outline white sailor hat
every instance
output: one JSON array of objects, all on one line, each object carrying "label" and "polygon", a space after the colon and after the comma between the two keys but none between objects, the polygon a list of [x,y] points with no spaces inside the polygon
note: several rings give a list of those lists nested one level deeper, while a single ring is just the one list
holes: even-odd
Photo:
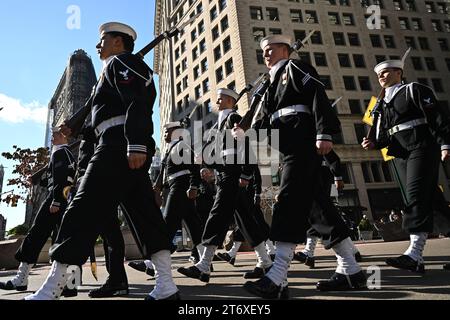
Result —
[{"label": "white sailor hat", "polygon": [[377,74],[379,74],[382,70],[390,68],[394,68],[401,69],[403,70],[404,66],[404,62],[401,60],[387,60],[380,63],[375,66],[374,71]]},{"label": "white sailor hat", "polygon": [[164,129],[169,130],[167,129],[177,128],[181,128],[181,124],[180,121],[177,121],[173,122],[169,122],[164,125]]},{"label": "white sailor hat", "polygon": [[292,46],[292,40],[290,37],[283,35],[271,35],[264,38],[260,41],[260,46],[263,51],[265,47],[270,44],[285,44],[289,46]]},{"label": "white sailor hat", "polygon": [[234,91],[230,89],[226,88],[221,88],[217,90],[217,95],[225,95],[229,96],[233,98],[237,101],[239,97],[239,95]]},{"label": "white sailor hat", "polygon": [[411,48],[408,48],[408,49],[403,56],[401,60],[395,59],[397,60],[387,60],[382,62],[378,64],[374,67],[374,73],[379,74],[382,70],[390,68],[394,68],[403,70],[404,68],[405,62],[407,57],[411,50]]},{"label": "white sailor hat", "polygon": [[135,30],[131,27],[125,24],[117,22],[110,22],[104,24],[100,26],[99,31],[101,36],[102,36],[106,33],[114,32],[118,32],[126,34],[130,36],[135,41],[137,38],[137,34]]}]

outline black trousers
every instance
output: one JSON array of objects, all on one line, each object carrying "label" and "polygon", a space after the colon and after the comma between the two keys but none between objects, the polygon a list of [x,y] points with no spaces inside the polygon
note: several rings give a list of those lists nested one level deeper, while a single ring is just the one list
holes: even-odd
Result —
[{"label": "black trousers", "polygon": [[109,278],[110,282],[115,284],[128,283],[127,277],[124,265],[125,249],[125,245],[123,237],[120,226],[120,222],[117,216],[117,210],[114,218],[110,220],[108,224],[104,224],[102,230],[100,234],[103,240],[104,251],[105,253],[106,268],[109,274]]},{"label": "black trousers", "polygon": [[186,193],[190,186],[190,179],[189,174],[185,176],[178,177],[169,183],[169,191],[166,203],[164,217],[168,227],[169,233],[169,238],[173,239],[177,231],[181,229],[181,222],[184,220],[189,230],[190,235],[194,245],[194,247],[201,243],[202,229],[202,225],[196,210],[194,200],[189,199]]},{"label": "black trousers", "polygon": [[[295,243],[302,243],[306,241],[307,230],[312,226],[321,234],[330,234],[330,243],[324,248],[328,249],[337,243],[349,236],[349,231],[333,204],[323,185],[320,180],[320,169],[322,161],[322,157],[317,154],[315,143],[307,143],[305,141],[299,144],[298,149],[287,154],[282,154],[282,169],[280,191],[278,197],[278,201],[274,206],[270,238],[273,241],[277,241]],[[312,211],[313,202],[316,202],[321,210],[316,210]]]},{"label": "black trousers", "polygon": [[40,253],[46,242],[55,230],[59,228],[64,212],[66,206],[63,204],[58,212],[53,214],[49,211],[53,198],[49,195],[42,204],[36,216],[32,226],[28,232],[20,247],[16,253],[15,257],[18,261],[33,264],[37,262]]},{"label": "black trousers", "polygon": [[320,178],[318,183],[320,183],[315,190],[314,201],[309,221],[311,226],[307,233],[309,237],[313,236],[317,237],[321,237],[327,240],[326,248],[330,248],[341,241],[350,236],[350,230],[332,202],[330,198],[331,187],[334,180],[333,176],[327,167],[321,166],[321,169],[319,170]]},{"label": "black trousers", "polygon": [[261,232],[254,218],[256,209],[253,201],[249,201],[248,197],[243,189],[239,188],[239,180],[242,168],[238,165],[228,165],[219,172],[217,179],[217,192],[214,204],[212,208],[205,227],[202,239],[204,245],[211,245],[220,246],[223,242],[229,227],[234,217],[241,231],[246,239],[253,247],[266,240],[268,235]]},{"label": "black trousers", "polygon": [[144,258],[150,258],[152,254],[162,250],[170,250],[171,246],[167,226],[155,201],[152,184],[148,174],[149,162],[139,170],[131,170],[129,167],[125,148],[109,146],[98,146],[91,160],[77,192],[64,215],[62,223],[56,242],[51,251],[52,259],[62,263],[80,265],[84,264],[98,236],[102,230],[102,225],[116,219],[116,214],[119,203],[130,209],[124,212],[134,236]]},{"label": "black trousers", "polygon": [[249,192],[244,188],[240,188],[237,206],[235,214],[235,220],[237,227],[234,231],[234,235],[233,239],[236,241],[248,241],[251,246],[255,247],[269,238],[270,228],[265,219],[260,207],[254,204],[254,192]]},{"label": "black trousers", "polygon": [[394,163],[400,179],[401,184],[406,196],[406,205],[405,215],[403,218],[403,228],[407,233],[428,232],[433,232],[433,201],[437,196],[436,192],[438,192],[437,188],[440,158],[439,146],[434,145],[427,148],[420,148],[409,152],[405,158],[395,158]]}]

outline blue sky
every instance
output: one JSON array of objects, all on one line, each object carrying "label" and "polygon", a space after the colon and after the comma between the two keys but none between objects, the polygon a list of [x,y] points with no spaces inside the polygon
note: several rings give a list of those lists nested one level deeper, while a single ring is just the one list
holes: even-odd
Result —
[{"label": "blue sky", "polygon": [[[35,148],[44,145],[45,131],[46,108],[58,84],[71,53],[78,49],[83,49],[91,56],[98,75],[101,67],[95,47],[98,41],[98,26],[105,22],[118,21],[129,24],[135,28],[138,34],[136,49],[140,49],[154,38],[154,0],[134,0],[130,2],[115,0],[102,0],[90,1],[84,0],[58,1],[44,0],[40,1],[26,0],[0,0],[0,30],[2,30],[2,48],[0,56],[0,107],[4,108],[0,113],[0,152],[11,151],[14,144],[24,148]],[[0,213],[8,219],[7,230],[23,222],[26,208],[22,204],[15,208],[10,208],[0,203]],[[3,192],[12,188],[6,186],[6,180],[11,177],[12,163],[0,157],[0,164],[6,165]],[[67,23],[77,21],[73,19],[75,11],[67,12],[73,4],[80,11],[79,28],[68,28]],[[159,128],[159,109],[155,104],[154,113],[155,128]],[[152,53],[146,57],[146,62],[152,67]],[[159,130],[155,130],[155,140],[159,142]]]}]

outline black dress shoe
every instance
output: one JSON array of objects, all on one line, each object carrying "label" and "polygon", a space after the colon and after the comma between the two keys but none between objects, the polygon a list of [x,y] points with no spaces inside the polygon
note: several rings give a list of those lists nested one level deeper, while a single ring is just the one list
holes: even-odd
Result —
[{"label": "black dress shoe", "polygon": [[401,256],[394,258],[387,258],[386,260],[386,264],[393,267],[400,269],[408,270],[417,273],[421,274],[425,274],[425,271],[424,264],[417,261],[416,261],[407,255],[401,255]]},{"label": "black dress shoe", "polygon": [[107,280],[102,286],[96,289],[90,291],[88,295],[92,298],[103,298],[120,296],[124,296],[129,294],[128,284],[126,283],[114,284]]},{"label": "black dress shoe", "polygon": [[274,299],[285,300],[289,299],[288,286],[282,287],[275,284],[272,280],[267,277],[264,277],[254,282],[249,281],[244,284],[243,288],[248,292],[256,296],[266,299]]},{"label": "black dress shoe", "polygon": [[345,275],[336,273],[328,280],[322,280],[318,282],[316,286],[318,291],[340,291],[359,290],[367,288],[367,279],[363,271],[361,271],[352,275]]},{"label": "black dress shoe", "polygon": [[265,268],[255,267],[253,271],[247,272],[244,274],[244,278],[247,279],[260,279],[264,277],[266,273],[270,270],[271,266],[267,268]]},{"label": "black dress shoe", "polygon": [[443,267],[444,270],[450,270],[450,263],[446,263],[448,264],[444,264]]},{"label": "black dress shoe", "polygon": [[192,266],[188,268],[181,267],[177,269],[178,272],[188,277],[192,278],[197,279],[203,282],[208,283],[210,278],[210,274],[202,272],[196,266]]},{"label": "black dress shoe", "polygon": [[312,269],[315,267],[315,257],[310,257],[302,252],[301,251],[296,253],[295,253],[293,258],[301,263],[303,263]]},{"label": "black dress shoe", "polygon": [[223,261],[225,261],[229,263],[233,266],[234,266],[235,262],[235,257],[231,257],[227,252],[223,253],[218,253],[217,256]]},{"label": "black dress shoe", "polygon": [[141,272],[145,272],[148,275],[154,277],[155,273],[154,269],[148,268],[145,263],[144,261],[132,261],[128,263],[128,266],[136,270]]},{"label": "black dress shoe", "polygon": [[78,295],[78,291],[77,288],[69,289],[66,285],[63,290],[61,294],[61,296],[68,298],[71,297],[76,297]]},{"label": "black dress shoe", "polygon": [[362,262],[362,256],[360,252],[358,250],[354,255],[356,262]]},{"label": "black dress shoe", "polygon": [[4,282],[0,282],[0,289],[2,290],[13,291],[11,290],[20,291],[25,291],[27,290],[27,286],[15,286],[10,280],[5,283]]},{"label": "black dress shoe", "polygon": [[172,300],[181,300],[180,296],[179,291],[174,294],[164,299],[160,299],[158,300],[153,297],[149,295],[144,298],[145,301],[155,301]]}]

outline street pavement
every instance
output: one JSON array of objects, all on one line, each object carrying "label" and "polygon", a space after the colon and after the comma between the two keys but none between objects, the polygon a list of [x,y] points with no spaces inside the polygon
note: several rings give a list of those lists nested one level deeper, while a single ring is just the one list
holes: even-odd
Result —
[{"label": "street pavement", "polygon": [[[384,264],[385,258],[397,256],[407,248],[409,243],[405,241],[388,243],[380,241],[357,242],[356,245],[363,257],[362,267],[369,276],[375,277],[379,275],[380,282],[378,288],[375,280],[368,283],[375,287],[369,290],[346,292],[319,292],[314,288],[318,280],[329,278],[333,274],[335,267],[335,259],[332,251],[327,251],[319,244],[316,253],[316,269],[311,269],[295,261],[291,264],[289,276],[290,299],[333,300],[450,300],[450,271],[442,270],[442,265],[450,261],[450,238],[429,239],[424,253],[427,273],[423,276],[406,271],[398,270]],[[182,300],[227,300],[232,299],[247,300],[256,299],[241,288],[246,281],[243,277],[244,272],[252,270],[255,266],[256,260],[254,253],[240,252],[237,257],[235,267],[225,262],[214,262],[214,269],[209,284],[205,284],[197,280],[187,278],[175,271],[178,267],[192,265],[188,260],[189,252],[178,252],[173,254],[173,277],[180,290]],[[116,300],[141,300],[151,291],[155,280],[141,272],[131,269],[125,262],[129,281],[130,293],[127,297],[109,298]],[[87,296],[90,290],[99,287],[105,280],[107,276],[103,258],[98,258],[98,282],[93,278],[88,262],[83,269],[83,284],[79,289],[78,297],[64,299],[62,300],[92,300]],[[39,265],[32,269],[27,292],[0,291],[0,300],[19,300],[38,289],[45,279],[51,265]],[[16,273],[13,269],[9,271],[0,271],[0,281],[6,281]],[[301,250],[302,246],[298,246],[297,250]]]}]

